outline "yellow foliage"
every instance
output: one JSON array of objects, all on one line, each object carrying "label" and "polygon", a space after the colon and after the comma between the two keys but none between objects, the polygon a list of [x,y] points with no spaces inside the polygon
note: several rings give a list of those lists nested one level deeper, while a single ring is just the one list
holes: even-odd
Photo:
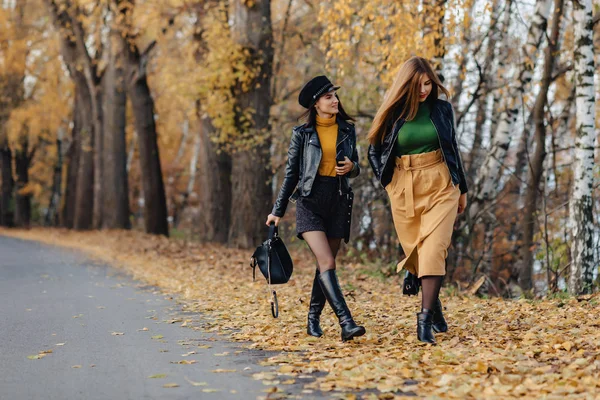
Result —
[{"label": "yellow foliage", "polygon": [[[36,149],[29,171],[30,182],[19,190],[20,194],[33,195],[38,203],[46,203],[50,192],[50,185],[53,171],[52,166],[56,162],[57,152],[55,143],[58,131],[66,133],[70,122],[72,85],[60,61],[58,43],[53,37],[46,34],[49,21],[45,14],[46,10],[43,4],[37,0],[25,0],[14,9],[0,8],[0,38],[9,40],[1,40],[0,51],[0,98],[4,99],[0,116],[2,126],[0,132],[15,154],[32,154],[32,150]],[[19,7],[27,7],[22,14]]]},{"label": "yellow foliage", "polygon": [[[411,56],[417,55],[430,59],[439,54],[441,49],[436,47],[437,42],[444,46],[445,37],[441,34],[440,17],[445,11],[435,4],[423,6],[413,1],[382,0],[375,2],[364,0],[340,0],[332,3],[322,2],[318,15],[319,21],[324,27],[322,46],[327,56],[327,69],[335,71],[341,76],[348,74],[376,79],[385,87],[391,82],[401,64]],[[450,12],[446,13],[444,22],[451,38],[460,20],[467,21],[465,15],[454,11],[458,7],[464,7],[462,0],[449,0],[446,6]]]}]

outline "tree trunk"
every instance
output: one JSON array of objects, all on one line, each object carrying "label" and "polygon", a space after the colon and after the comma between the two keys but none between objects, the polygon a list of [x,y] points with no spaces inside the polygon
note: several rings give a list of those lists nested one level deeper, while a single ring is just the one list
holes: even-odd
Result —
[{"label": "tree trunk", "polygon": [[593,276],[595,266],[593,247],[594,222],[592,197],[594,188],[594,175],[595,119],[594,57],[593,34],[592,0],[573,0],[574,11],[573,16],[575,28],[575,42],[576,46],[574,54],[575,65],[576,105],[576,153],[574,159],[574,179],[570,201],[571,249],[572,258],[568,287],[570,294],[591,293]]},{"label": "tree trunk", "polygon": [[551,4],[551,0],[537,0],[533,21],[530,25],[527,40],[521,51],[522,60],[518,68],[519,73],[510,87],[504,101],[503,111],[493,136],[493,140],[489,151],[476,179],[472,204],[469,208],[470,217],[473,221],[480,210],[485,208],[487,202],[495,200],[498,189],[498,183],[501,176],[500,171],[509,148],[512,137],[512,127],[517,118],[519,112],[522,105],[521,100],[523,94],[527,89],[533,75],[533,66],[537,56],[538,49],[544,37]]},{"label": "tree trunk", "polygon": [[200,240],[209,242],[226,243],[228,239],[230,228],[230,218],[232,193],[231,184],[232,159],[230,155],[223,151],[219,151],[218,145],[211,141],[211,137],[215,130],[208,116],[199,117],[200,127],[199,138],[200,142],[199,169],[199,208],[201,212],[199,217],[198,230]]},{"label": "tree trunk", "polygon": [[1,181],[0,206],[0,226],[10,227],[14,227],[14,214],[13,191],[13,186],[14,184],[12,170],[12,150],[8,147],[8,143],[6,140],[4,143],[0,143],[0,173]]},{"label": "tree trunk", "polygon": [[[490,79],[490,74],[495,64],[497,43],[502,43],[506,27],[499,29],[498,25],[500,14],[499,0],[494,0],[491,6],[492,7],[485,59],[480,74],[480,82],[479,92],[483,95],[479,95],[477,100],[478,104],[475,122],[474,136],[472,148],[470,152],[467,176],[474,176],[480,167],[483,160],[482,148],[483,132],[488,110],[492,99],[489,95]],[[506,10],[510,13],[510,8]],[[510,4],[506,4],[509,8]]]},{"label": "tree trunk", "polygon": [[[498,64],[503,62],[502,52],[507,36],[510,20],[512,0],[504,0],[504,15],[501,28],[499,26],[501,11],[499,0],[495,0],[492,7],[485,60],[480,71],[480,83],[479,91],[483,94],[478,97],[478,107],[476,117],[475,135],[471,152],[470,152],[467,176],[475,176],[483,161],[484,153],[482,148],[483,132],[488,110],[494,106],[497,90],[490,95],[489,89],[495,85]],[[459,248],[467,253],[472,260],[481,260],[477,272],[488,277],[492,277],[492,270],[493,248],[488,244],[493,242],[494,232],[488,230],[495,225],[494,210],[493,206],[485,212],[481,221],[477,221],[477,229],[475,225],[475,218],[466,218],[465,222],[453,236],[454,249],[448,253],[457,259],[464,254],[455,254]],[[472,248],[473,237],[483,230],[483,245],[479,248]],[[479,292],[489,293],[491,279],[487,279]],[[492,134],[494,125],[492,120],[492,128],[489,134],[491,143],[493,141]],[[489,254],[476,254],[481,251],[487,251]],[[466,215],[470,215],[468,207]],[[494,118],[494,111],[492,111],[492,119]],[[498,49],[499,56],[495,56]],[[476,279],[475,275],[470,279]]]},{"label": "tree trunk", "polygon": [[533,238],[536,225],[536,218],[538,207],[538,198],[540,182],[544,171],[544,162],[546,154],[546,139],[545,108],[547,104],[548,91],[552,78],[556,56],[560,49],[560,26],[562,19],[564,0],[555,0],[551,34],[545,53],[543,74],[539,92],[536,99],[533,111],[533,121],[535,128],[534,139],[535,149],[531,160],[529,177],[526,189],[523,216],[521,220],[521,230],[523,234],[523,244],[521,248],[521,256],[522,264],[519,273],[519,285],[525,291],[531,291],[533,287],[533,253],[534,247]]},{"label": "tree trunk", "polygon": [[[173,226],[177,228],[180,222],[182,213],[188,206],[190,196],[193,192],[198,168],[198,159],[200,154],[202,143],[199,134],[194,138],[194,142],[192,154],[189,164],[188,182],[186,186],[186,189],[182,196],[183,198],[180,205],[174,208],[173,215]],[[189,128],[187,118],[186,120],[186,126],[184,130],[186,132]],[[202,192],[205,192],[209,190],[208,188],[203,186]],[[188,135],[187,131],[184,136],[186,139]],[[206,212],[205,208],[202,212]]]},{"label": "tree trunk", "polygon": [[88,87],[91,94],[91,100],[93,124],[92,136],[93,174],[93,204],[92,227],[99,230],[102,226],[103,213],[104,209],[103,204],[103,174],[104,168],[103,163],[104,143],[103,111],[102,107],[103,101],[103,97],[101,84],[93,84],[88,81]]},{"label": "tree trunk", "polygon": [[501,36],[498,40],[498,55],[495,61],[491,67],[490,77],[491,85],[496,88],[492,94],[491,107],[492,111],[490,121],[490,143],[494,142],[494,135],[497,130],[500,114],[498,105],[502,105],[501,98],[506,94],[497,89],[506,84],[505,76],[500,76],[499,71],[507,71],[506,61],[508,58],[506,55],[510,47],[508,41],[511,36],[507,34],[511,25],[511,19],[513,11],[513,0],[505,0],[504,5],[504,10],[503,21],[501,31]]},{"label": "tree trunk", "polygon": [[[76,203],[77,179],[81,149],[81,141],[82,119],[79,111],[81,106],[79,94],[81,90],[75,82],[75,100],[73,105],[73,109],[71,139],[68,150],[66,154],[66,164],[67,166],[65,192],[63,197],[64,199],[61,210],[60,226],[71,229],[74,228],[75,211]],[[56,169],[55,171],[55,179],[56,177]]]},{"label": "tree trunk", "polygon": [[[254,71],[254,78],[247,90],[243,90],[240,83],[236,89],[236,98],[239,110],[236,123],[240,134],[263,138],[259,144],[248,150],[240,151],[233,155],[232,170],[232,183],[231,228],[229,234],[229,245],[242,248],[250,248],[264,241],[264,221],[270,210],[272,201],[272,192],[269,183],[272,175],[270,161],[269,112],[272,101],[270,94],[270,83],[272,72],[273,53],[270,0],[259,0],[253,3],[248,3],[242,0],[234,0],[231,5],[232,35],[234,42],[241,45],[247,57],[246,66]],[[253,109],[250,132],[246,126],[241,115],[249,109]]]},{"label": "tree trunk", "polygon": [[130,98],[135,119],[135,128],[138,135],[138,148],[141,167],[143,193],[144,199],[144,216],[146,233],[169,235],[166,200],[157,139],[156,127],[154,119],[154,102],[147,81],[146,68],[148,53],[153,45],[141,54],[136,46],[124,39],[127,64],[127,90]]},{"label": "tree trunk", "polygon": [[434,49],[434,53],[431,59],[432,66],[436,72],[440,73],[443,64],[443,60],[446,50],[444,42],[444,27],[446,7],[447,0],[423,0],[423,38],[427,43],[431,43],[431,47]]},{"label": "tree trunk", "polygon": [[[202,189],[198,193],[198,209],[201,210],[195,225],[199,240],[206,242],[227,243],[229,237],[232,194],[232,159],[230,154],[220,148],[219,144],[214,142],[213,139],[217,133],[211,119],[202,107],[201,100],[196,100],[196,112],[199,123],[197,136],[199,148],[197,171],[198,171],[198,187]],[[205,10],[197,10],[196,15],[196,33],[194,37],[196,44],[195,60],[199,63],[205,63],[208,50],[203,33],[205,21],[203,17]]]},{"label": "tree trunk", "polygon": [[126,169],[127,157],[125,133],[126,121],[126,104],[125,75],[123,59],[123,40],[121,40],[119,32],[112,30],[107,48],[108,52],[109,63],[104,74],[104,122],[103,147],[102,152],[103,156],[102,193],[103,198],[102,227],[109,229],[128,229],[132,226],[130,220],[128,178]]},{"label": "tree trunk", "polygon": [[30,161],[28,137],[25,131],[23,137],[22,135],[21,148],[15,152],[15,170],[16,174],[15,201],[15,225],[22,228],[30,228],[31,212],[31,194],[27,193],[26,188],[29,182],[29,169]]},{"label": "tree trunk", "polygon": [[[457,62],[457,67],[458,75],[455,80],[455,83],[452,88],[451,93],[453,93],[452,104],[455,109],[458,109],[458,105],[464,88],[464,84],[465,80],[463,76],[466,71],[468,58],[464,52],[459,55],[460,61]],[[464,38],[463,39],[463,45],[465,49],[470,47],[471,41],[471,33],[472,23],[474,19],[473,16],[475,1],[471,1],[467,9],[464,10],[466,22],[463,25]]]},{"label": "tree trunk", "polygon": [[93,224],[94,184],[94,162],[93,139],[92,104],[90,93],[87,84],[80,78],[76,80],[76,97],[78,117],[80,124],[80,129],[78,135],[79,148],[74,149],[78,154],[75,200],[73,225],[73,229],[82,230],[92,229]]},{"label": "tree trunk", "polygon": [[[101,181],[101,164],[102,107],[101,99],[102,94],[100,85],[102,78],[98,71],[99,60],[91,58],[86,46],[87,35],[84,31],[79,8],[67,0],[59,4],[54,0],[45,0],[53,20],[56,29],[60,35],[61,54],[75,85],[75,100],[77,104],[76,110],[80,124],[80,129],[77,133],[79,142],[72,150],[78,154],[73,215],[73,228],[81,230],[88,229],[101,222]],[[101,49],[97,49],[95,56],[100,57],[102,53]],[[69,190],[72,185],[67,185]],[[71,172],[76,173],[73,168]]]},{"label": "tree trunk", "polygon": [[[59,205],[61,201],[62,182],[62,178],[64,159],[64,132],[62,127],[58,128],[56,143],[57,159],[53,169],[52,192],[44,223],[47,226],[58,226],[59,223],[58,212]],[[67,172],[67,182],[69,178],[69,172]]]}]

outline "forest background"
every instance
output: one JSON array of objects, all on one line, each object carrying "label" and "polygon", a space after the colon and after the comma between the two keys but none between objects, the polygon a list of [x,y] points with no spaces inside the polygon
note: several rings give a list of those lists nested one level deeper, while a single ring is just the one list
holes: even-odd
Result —
[{"label": "forest background", "polygon": [[[567,291],[576,294],[599,288],[600,230],[597,214],[600,196],[598,153],[600,9],[599,0],[376,0],[339,0],[331,3],[308,0],[214,0],[1,0],[0,15],[0,226],[59,226],[74,230],[131,229],[250,249],[264,240],[264,222],[281,183],[291,131],[302,111],[296,97],[305,80],[324,73],[337,84],[343,105],[356,120],[362,174],[354,181],[355,199],[351,242],[345,249],[347,259],[379,265],[382,274],[391,276],[401,255],[385,193],[368,167],[366,133],[385,92],[402,62],[414,54],[430,59],[450,89],[460,146],[470,188],[468,209],[457,221],[448,258],[446,284],[473,287],[481,294],[512,297]],[[294,237],[294,208],[291,203],[282,225],[287,244],[300,244]]]}]

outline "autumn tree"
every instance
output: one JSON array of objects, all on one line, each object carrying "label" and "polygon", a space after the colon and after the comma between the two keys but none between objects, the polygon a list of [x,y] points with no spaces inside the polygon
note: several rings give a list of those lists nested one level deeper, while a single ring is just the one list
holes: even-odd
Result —
[{"label": "autumn tree", "polygon": [[241,46],[244,57],[242,66],[249,71],[249,75],[242,75],[233,88],[236,102],[235,126],[244,140],[238,140],[239,146],[232,153],[232,193],[229,243],[234,246],[250,248],[263,240],[263,226],[265,217],[271,208],[272,194],[269,182],[271,177],[270,158],[269,120],[271,101],[270,83],[272,76],[273,46],[273,38],[271,22],[271,0],[244,1],[240,0],[231,0],[230,15],[233,20],[231,31],[233,42]]}]

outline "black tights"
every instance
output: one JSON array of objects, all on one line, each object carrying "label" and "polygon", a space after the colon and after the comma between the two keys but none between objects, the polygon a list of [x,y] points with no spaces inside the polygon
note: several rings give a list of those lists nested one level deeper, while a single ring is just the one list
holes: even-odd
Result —
[{"label": "black tights", "polygon": [[321,273],[331,269],[336,269],[335,258],[339,249],[341,241],[341,238],[327,238],[325,232],[319,231],[312,231],[303,233],[303,237],[316,258],[319,270]]},{"label": "black tights", "polygon": [[443,276],[421,276],[422,296],[422,309],[432,310],[437,301],[442,283]]}]

